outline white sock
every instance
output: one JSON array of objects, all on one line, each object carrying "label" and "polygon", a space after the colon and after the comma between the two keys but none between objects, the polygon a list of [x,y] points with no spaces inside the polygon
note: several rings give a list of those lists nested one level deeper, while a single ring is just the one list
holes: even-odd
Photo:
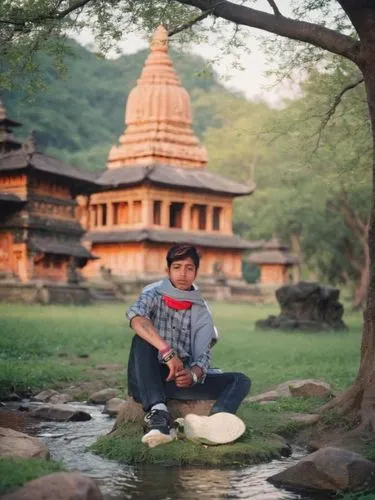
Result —
[{"label": "white sock", "polygon": [[157,404],[156,404],[151,407],[151,411],[154,410],[160,410],[168,412],[167,406],[163,403],[159,403]]}]

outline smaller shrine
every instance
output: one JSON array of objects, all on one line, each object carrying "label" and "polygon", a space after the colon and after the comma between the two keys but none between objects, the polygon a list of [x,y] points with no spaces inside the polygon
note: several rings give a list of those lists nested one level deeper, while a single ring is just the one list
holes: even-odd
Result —
[{"label": "smaller shrine", "polygon": [[274,237],[269,241],[263,244],[262,248],[258,251],[253,253],[247,258],[247,262],[260,266],[260,274],[259,285],[272,286],[280,286],[298,281],[295,277],[296,275],[295,271],[299,264],[299,259],[289,252],[289,247],[281,242],[278,238]]},{"label": "smaller shrine", "polygon": [[[20,288],[15,291],[18,283],[25,284],[42,283],[77,284],[79,280],[79,270],[95,258],[80,242],[84,231],[76,215],[77,203],[74,198],[79,194],[87,194],[98,188],[93,176],[89,173],[74,168],[57,159],[39,152],[33,135],[24,144],[13,137],[12,129],[22,125],[7,117],[5,107],[0,103],[0,272],[1,282],[0,297],[5,294],[8,300],[13,290],[18,299],[22,300]],[[70,294],[82,293],[77,289],[71,287]],[[32,285],[27,301],[33,301]],[[77,302],[76,298],[72,296],[70,302]]]}]

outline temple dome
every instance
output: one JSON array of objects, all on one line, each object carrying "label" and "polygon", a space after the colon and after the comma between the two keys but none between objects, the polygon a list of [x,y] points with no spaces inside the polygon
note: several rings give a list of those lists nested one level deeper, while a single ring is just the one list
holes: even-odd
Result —
[{"label": "temple dome", "polygon": [[124,134],[120,136],[119,145],[113,146],[108,156],[107,167],[112,168],[135,165],[153,165],[158,164],[189,168],[203,168],[207,163],[207,154],[205,149],[199,142],[192,129],[192,115],[190,98],[187,92],[182,86],[168,53],[168,32],[163,26],[159,26],[154,33],[151,43],[150,52],[136,86],[130,93],[127,102],[125,118],[126,128]]}]

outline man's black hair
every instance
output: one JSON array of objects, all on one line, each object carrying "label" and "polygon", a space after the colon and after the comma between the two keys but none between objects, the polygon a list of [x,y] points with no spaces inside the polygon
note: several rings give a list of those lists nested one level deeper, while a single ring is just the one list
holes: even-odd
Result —
[{"label": "man's black hair", "polygon": [[199,267],[200,261],[200,257],[196,248],[189,244],[174,244],[169,250],[166,257],[168,269],[170,268],[172,263],[177,261],[186,259],[186,258],[190,257],[195,265],[196,269],[200,268]]}]

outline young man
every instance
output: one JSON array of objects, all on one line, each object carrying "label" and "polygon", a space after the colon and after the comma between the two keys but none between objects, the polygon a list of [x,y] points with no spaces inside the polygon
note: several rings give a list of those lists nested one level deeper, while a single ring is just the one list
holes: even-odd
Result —
[{"label": "young man", "polygon": [[184,423],[184,431],[187,438],[198,440],[211,444],[227,443],[235,440],[244,432],[245,426],[235,413],[250,389],[251,381],[246,375],[239,373],[222,373],[218,370],[210,370],[211,346],[217,341],[217,333],[213,323],[211,314],[197,287],[193,284],[198,272],[200,258],[195,247],[183,244],[174,246],[167,252],[167,278],[146,287],[137,300],[128,310],[127,317],[136,334],[133,339],[128,364],[128,385],[129,395],[142,404],[146,413],[145,422],[145,433],[141,441],[152,447],[173,440],[171,430],[173,423],[166,405],[167,399],[195,400],[216,400],[210,411],[210,417],[200,417],[191,414],[186,416]]}]

